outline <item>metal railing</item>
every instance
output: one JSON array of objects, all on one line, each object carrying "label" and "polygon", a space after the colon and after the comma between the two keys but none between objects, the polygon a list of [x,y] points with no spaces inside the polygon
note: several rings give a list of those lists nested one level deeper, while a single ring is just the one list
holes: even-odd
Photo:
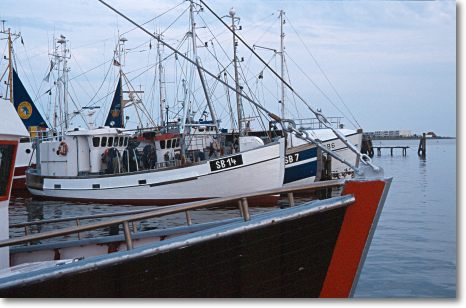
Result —
[{"label": "metal railing", "polygon": [[[305,129],[318,129],[325,128],[325,126],[316,118],[304,118],[300,119],[294,119],[295,122],[298,127],[302,127]],[[328,120],[332,127],[336,128],[337,129],[343,128],[341,122],[342,118],[344,117],[327,117],[326,119]]]},{"label": "metal railing", "polygon": [[[133,240],[130,228],[130,223],[133,224],[133,232],[137,232],[134,226],[135,222],[151,218],[185,212],[187,225],[191,225],[192,223],[189,211],[215,206],[237,203],[242,217],[246,221],[250,220],[248,199],[253,198],[281,194],[287,194],[289,205],[295,206],[294,193],[299,192],[312,192],[318,190],[340,187],[344,185],[345,180],[332,180],[330,181],[320,182],[304,185],[299,185],[274,189],[252,193],[232,196],[228,197],[216,198],[167,206],[153,210],[151,209],[104,214],[89,216],[78,216],[67,218],[55,219],[44,221],[30,222],[12,225],[11,227],[25,228],[35,224],[46,224],[59,222],[72,221],[76,221],[76,226],[35,234],[28,234],[22,237],[0,241],[0,247],[3,247],[27,243],[72,234],[78,234],[82,232],[117,225],[122,225],[125,240],[128,250],[133,248]],[[81,220],[108,217],[113,217],[124,216],[126,217],[113,219],[106,221],[92,223],[84,225],[80,224]]]}]

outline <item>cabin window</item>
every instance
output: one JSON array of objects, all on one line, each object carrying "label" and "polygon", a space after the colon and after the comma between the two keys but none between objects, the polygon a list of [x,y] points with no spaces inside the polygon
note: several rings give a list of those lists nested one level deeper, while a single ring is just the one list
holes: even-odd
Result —
[{"label": "cabin window", "polygon": [[93,145],[94,147],[98,147],[100,143],[100,138],[98,137],[93,137],[92,142],[93,140]]},{"label": "cabin window", "polygon": [[107,137],[102,137],[101,140],[101,147],[106,147],[107,139]]},{"label": "cabin window", "polygon": [[109,137],[108,139],[108,143],[107,143],[109,147],[112,147],[113,145],[113,137]]},{"label": "cabin window", "polygon": [[180,145],[180,140],[178,137],[176,140],[176,147],[179,147]]},{"label": "cabin window", "polygon": [[167,141],[166,148],[168,149],[172,147],[172,140],[170,139],[168,140]]},{"label": "cabin window", "polygon": [[126,137],[124,139],[124,146],[126,147],[128,144],[128,139],[130,138]]},{"label": "cabin window", "polygon": [[119,137],[115,137],[114,140],[114,145],[115,147],[120,145],[118,144],[119,142]]},{"label": "cabin window", "polygon": [[161,140],[160,143],[160,145],[161,149],[165,149],[165,140]]}]

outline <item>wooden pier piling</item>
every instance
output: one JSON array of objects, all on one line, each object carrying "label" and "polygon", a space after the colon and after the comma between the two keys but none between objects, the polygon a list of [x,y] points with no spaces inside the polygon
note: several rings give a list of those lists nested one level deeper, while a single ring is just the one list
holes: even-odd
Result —
[{"label": "wooden pier piling", "polygon": [[361,147],[361,153],[365,154],[372,158],[374,155],[374,151],[371,137],[368,135],[363,135]]},{"label": "wooden pier piling", "polygon": [[422,137],[421,137],[418,149],[418,156],[425,158],[426,156],[426,135],[427,134],[423,133]]}]

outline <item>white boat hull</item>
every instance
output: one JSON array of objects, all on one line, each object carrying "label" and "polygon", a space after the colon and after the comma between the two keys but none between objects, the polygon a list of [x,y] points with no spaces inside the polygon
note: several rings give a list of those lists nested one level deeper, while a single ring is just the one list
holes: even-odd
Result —
[{"label": "white boat hull", "polygon": [[[316,129],[307,131],[316,138],[320,139],[325,146],[345,160],[355,165],[357,164],[357,155],[350,149],[339,139],[336,136],[330,129]],[[336,159],[332,159],[331,165],[332,173],[332,178],[336,179],[343,178],[349,178],[353,176],[354,172],[350,167]],[[362,132],[358,132],[353,130],[341,129],[340,132],[344,134],[348,141],[352,144],[359,150],[361,149],[362,137]],[[307,143],[293,135],[292,136],[292,146],[297,146]]]},{"label": "white boat hull", "polygon": [[[54,199],[62,199],[89,202],[99,202],[125,204],[150,204],[159,205],[234,195],[281,187],[283,183],[284,171],[284,142],[280,141],[263,147],[248,151],[223,157],[223,162],[219,159],[215,159],[191,166],[171,169],[152,170],[120,174],[93,176],[65,177],[40,176],[28,171],[27,182],[29,191],[36,196]],[[212,164],[218,166],[219,170],[212,170]],[[229,157],[235,159],[236,163],[228,162]],[[242,163],[237,162],[240,154]],[[230,165],[222,169],[222,164]]]}]

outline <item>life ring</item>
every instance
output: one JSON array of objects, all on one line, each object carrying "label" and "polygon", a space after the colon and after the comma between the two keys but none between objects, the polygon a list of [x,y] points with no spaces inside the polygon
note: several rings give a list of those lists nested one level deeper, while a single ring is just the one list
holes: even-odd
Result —
[{"label": "life ring", "polygon": [[65,156],[67,155],[68,151],[68,145],[65,143],[67,142],[61,141],[59,145],[58,152],[60,155]]}]

